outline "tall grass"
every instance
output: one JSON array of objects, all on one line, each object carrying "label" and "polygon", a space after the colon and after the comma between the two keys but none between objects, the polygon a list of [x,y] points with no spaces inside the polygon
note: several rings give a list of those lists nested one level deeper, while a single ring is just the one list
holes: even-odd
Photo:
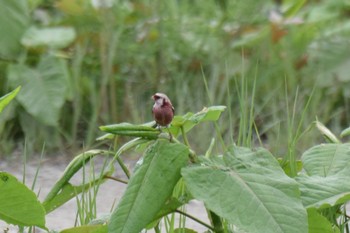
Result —
[{"label": "tall grass", "polygon": [[[24,50],[29,55],[23,63],[34,68],[40,57],[61,52],[67,63],[68,91],[67,98],[62,110],[58,128],[47,127],[25,112],[23,108],[13,105],[10,114],[3,115],[0,121],[0,128],[4,128],[0,134],[1,150],[12,150],[11,142],[27,135],[36,149],[46,140],[47,148],[59,148],[76,150],[84,144],[87,148],[93,145],[98,132],[97,125],[125,121],[140,123],[152,120],[150,96],[157,91],[165,92],[172,100],[178,114],[197,111],[210,104],[229,105],[230,114],[221,121],[220,127],[225,138],[240,145],[266,144],[275,154],[287,155],[286,146],[290,140],[290,130],[300,126],[301,132],[313,121],[315,116],[336,130],[343,128],[349,117],[346,110],[348,77],[343,72],[347,59],[345,52],[348,45],[345,39],[348,32],[342,13],[347,8],[338,1],[330,2],[307,3],[289,12],[287,5],[280,6],[274,1],[223,1],[188,2],[184,1],[151,2],[144,0],[139,2],[119,1],[111,8],[95,9],[88,3],[77,5],[68,1],[61,1],[56,5],[35,3],[32,18],[39,9],[49,13],[49,26],[60,25],[71,26],[77,31],[77,39],[65,50],[52,52],[47,48],[36,52]],[[311,132],[297,148],[302,149],[318,140]],[[279,20],[269,19],[271,12],[276,13],[275,9],[286,10]],[[204,150],[208,143],[198,137],[194,146]],[[333,16],[326,21],[316,16],[323,10]],[[1,61],[1,74],[7,75],[5,69],[8,64]],[[307,108],[303,116],[302,124],[298,125],[300,113]],[[1,82],[2,92],[10,85],[6,82]],[[208,136],[212,126],[201,129]],[[298,20],[302,23],[288,23],[286,19]],[[29,127],[24,123],[30,120],[34,123]],[[74,5],[79,12],[68,10]],[[207,86],[202,82],[203,75],[207,81]],[[313,89],[312,101],[308,102]],[[40,26],[43,22],[34,23]],[[291,113],[294,117],[288,119]]]}]

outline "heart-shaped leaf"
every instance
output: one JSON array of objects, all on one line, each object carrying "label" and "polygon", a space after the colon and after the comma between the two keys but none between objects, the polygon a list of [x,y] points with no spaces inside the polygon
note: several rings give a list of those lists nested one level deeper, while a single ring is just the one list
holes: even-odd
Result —
[{"label": "heart-shaped leaf", "polygon": [[195,198],[203,201],[207,207],[221,217],[226,219],[241,229],[250,233],[273,232],[287,233],[304,232],[308,231],[306,210],[302,205],[297,183],[285,174],[273,156],[267,151],[263,149],[252,151],[246,148],[232,147],[229,152],[224,155],[221,162],[214,161],[207,166],[195,166],[182,169],[182,174],[186,183],[188,188]]},{"label": "heart-shaped leaf", "polygon": [[66,92],[68,88],[68,73],[66,64],[63,60],[51,56],[47,57],[45,55],[41,60],[37,68],[33,69],[24,65],[13,65],[9,67],[8,79],[10,84],[15,87],[22,85],[21,92],[17,95],[17,99],[26,110],[29,113],[44,124],[52,126],[57,126],[60,115],[60,110],[63,105],[66,98]]},{"label": "heart-shaped leaf", "polygon": [[350,174],[350,143],[344,144],[324,144],[316,146],[306,151],[301,157],[304,167],[305,173],[295,178],[300,185],[303,203],[308,208],[312,207],[319,208],[325,208],[344,203],[350,200],[350,182],[348,178]]}]

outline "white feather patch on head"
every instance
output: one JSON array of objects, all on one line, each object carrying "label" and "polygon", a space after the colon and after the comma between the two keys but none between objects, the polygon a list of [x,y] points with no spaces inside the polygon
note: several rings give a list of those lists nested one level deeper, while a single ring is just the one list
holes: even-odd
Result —
[{"label": "white feather patch on head", "polygon": [[159,98],[154,100],[156,101],[155,102],[160,105],[163,105],[164,103],[164,101],[170,103],[171,105],[171,102],[169,98],[167,97],[168,96],[162,93],[157,93],[153,95]]}]

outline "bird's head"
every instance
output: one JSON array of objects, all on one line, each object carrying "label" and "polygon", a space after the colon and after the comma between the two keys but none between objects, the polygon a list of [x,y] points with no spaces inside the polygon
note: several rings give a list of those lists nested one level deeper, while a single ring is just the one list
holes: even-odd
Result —
[{"label": "bird's head", "polygon": [[157,93],[153,95],[152,98],[155,102],[157,105],[161,106],[165,104],[169,104],[171,105],[170,99],[164,94],[162,93]]}]

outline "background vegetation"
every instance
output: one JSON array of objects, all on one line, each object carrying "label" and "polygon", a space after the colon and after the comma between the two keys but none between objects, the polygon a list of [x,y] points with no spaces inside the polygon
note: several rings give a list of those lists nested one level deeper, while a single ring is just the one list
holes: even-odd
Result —
[{"label": "background vegetation", "polygon": [[[235,227],[251,232],[260,232],[261,228],[275,232],[316,232],[349,232],[346,204],[350,199],[348,143],[343,144],[337,136],[346,137],[349,133],[349,67],[350,2],[345,0],[281,0],[267,1],[209,0],[205,1],[93,0],[0,0],[0,101],[0,156],[10,154],[24,146],[31,152],[38,152],[45,144],[45,151],[55,152],[62,151],[75,156],[41,204],[36,195],[9,173],[0,172],[0,198],[17,207],[20,199],[29,208],[0,208],[1,219],[19,226],[23,233],[25,226],[36,226],[45,229],[45,214],[58,208],[70,199],[81,194],[78,211],[82,231],[94,216],[98,186],[108,179],[121,180],[112,176],[116,160],[127,177],[128,187],[109,219],[108,230],[136,225],[135,233],[148,226],[160,232],[159,217],[163,217],[172,227],[174,214],[192,199],[204,201],[211,225],[201,223],[214,232],[238,232]],[[150,96],[156,92],[166,92],[174,104],[177,114],[169,130],[175,135],[173,143],[163,139],[164,135],[144,123],[152,120]],[[73,175],[85,167],[95,156],[114,157],[104,171],[90,181],[74,186],[69,182]],[[117,135],[141,136],[128,142],[123,141],[101,150],[95,139],[102,134],[99,129]],[[120,155],[135,147],[144,152],[144,162],[139,162],[131,176]],[[27,219],[27,210],[36,209],[37,216]],[[321,133],[330,144],[319,145]],[[108,231],[105,220],[100,226],[103,233]],[[266,223],[269,218],[277,220],[275,226]],[[88,188],[93,198],[85,202],[84,195],[89,195]],[[261,144],[265,149],[250,149]],[[285,157],[277,162],[274,157]],[[80,232],[74,229],[63,232]],[[84,208],[91,203],[92,209]],[[129,218],[128,213],[137,213]],[[210,125],[204,121],[215,121]],[[192,127],[203,122],[200,127]],[[14,98],[8,107],[4,108]]]},{"label": "background vegetation", "polygon": [[[150,97],[156,91],[168,93],[179,115],[189,111],[198,111],[211,104],[229,106],[230,112],[223,115],[220,127],[228,141],[231,137],[239,145],[251,145],[260,141],[274,154],[285,155],[292,148],[293,153],[303,151],[318,140],[320,134],[310,131],[298,141],[299,137],[317,118],[338,134],[349,123],[349,65],[350,3],[344,0],[322,1],[289,0],[261,1],[250,0],[242,1],[213,0],[209,1],[139,1],[33,0],[0,1],[1,6],[0,13],[0,97],[21,84],[22,89],[17,98],[17,102],[5,109],[0,119],[0,149],[3,154],[11,153],[15,148],[23,146],[25,141],[29,150],[40,150],[45,142],[47,150],[75,150],[92,146],[98,134],[98,126],[123,121],[142,123],[151,120],[150,110],[152,105]],[[195,138],[195,147],[206,148],[214,132],[209,126],[198,129],[205,138]]]}]

